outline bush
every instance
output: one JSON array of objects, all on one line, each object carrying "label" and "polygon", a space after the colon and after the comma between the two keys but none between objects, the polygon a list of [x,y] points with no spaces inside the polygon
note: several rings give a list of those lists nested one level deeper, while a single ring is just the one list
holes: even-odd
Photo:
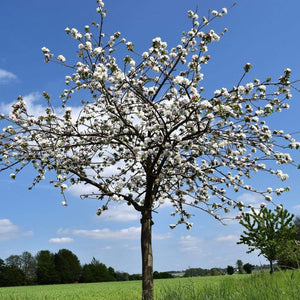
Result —
[{"label": "bush", "polygon": [[251,274],[253,269],[254,269],[254,266],[252,264],[248,263],[244,264],[243,267],[244,271],[248,274]]},{"label": "bush", "polygon": [[233,266],[229,266],[228,264],[227,269],[227,274],[231,275],[234,274],[234,267]]}]

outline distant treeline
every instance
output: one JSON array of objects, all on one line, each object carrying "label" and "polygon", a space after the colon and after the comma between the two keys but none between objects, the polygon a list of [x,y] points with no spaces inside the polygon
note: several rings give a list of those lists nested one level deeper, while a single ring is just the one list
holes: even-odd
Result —
[{"label": "distant treeline", "polygon": [[[227,266],[227,268],[213,268],[209,269],[195,268],[189,268],[185,270],[183,277],[187,277],[204,276],[215,276],[229,274],[231,273],[232,274],[239,271],[238,268],[235,268],[231,266],[228,267],[233,268],[232,269],[232,273],[230,272],[229,271]],[[269,265],[265,265],[255,266],[248,263],[244,265],[249,265],[251,270],[249,273],[253,272],[251,271],[254,270],[267,270],[269,269]]]},{"label": "distant treeline", "polygon": [[[125,272],[115,271],[112,267],[108,267],[94,258],[92,260],[89,264],[81,265],[77,256],[68,249],[61,249],[56,253],[52,253],[48,250],[44,250],[40,251],[34,256],[30,253],[26,251],[19,255],[12,255],[4,260],[0,258],[0,286],[8,286],[56,284],[75,283],[86,283],[92,282],[115,281],[141,280],[142,276],[139,274],[129,274]],[[154,273],[154,278],[170,278],[174,276],[166,272],[161,273],[156,271]]]},{"label": "distant treeline", "polygon": [[[26,251],[19,255],[12,255],[4,260],[0,259],[0,286],[41,285],[50,284],[83,283],[113,281],[142,280],[141,274],[130,274],[126,272],[115,271],[113,267],[108,267],[104,264],[93,258],[90,263],[81,265],[77,256],[68,249],[61,249],[56,253],[52,253],[48,250],[41,250],[34,256],[30,253]],[[155,279],[171,278],[179,276],[189,277],[198,276],[212,276],[228,274],[228,266],[227,269],[217,268],[208,269],[196,268],[189,268],[182,272],[174,271],[162,272],[154,271],[153,275]],[[259,266],[251,266],[251,270],[256,269],[269,268],[269,265]],[[231,267],[233,272],[238,271]]]},{"label": "distant treeline", "polygon": [[205,269],[199,268],[190,268],[185,271],[183,276],[186,277],[203,276],[213,276],[226,274],[226,268],[225,270],[220,268]]}]

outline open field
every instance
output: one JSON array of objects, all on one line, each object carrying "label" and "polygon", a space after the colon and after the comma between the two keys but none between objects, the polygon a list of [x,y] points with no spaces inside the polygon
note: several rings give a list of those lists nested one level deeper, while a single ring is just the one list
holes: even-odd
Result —
[{"label": "open field", "polygon": [[[300,270],[295,271],[277,272],[272,276],[267,273],[248,275],[241,275],[205,277],[181,278],[155,280],[155,300],[203,300],[228,300],[252,299],[259,300],[294,300],[299,299],[300,291]],[[129,282],[120,282],[98,283],[37,286],[0,288],[0,300],[73,300],[77,299],[84,300],[130,300],[141,299],[141,281],[131,281]]]}]

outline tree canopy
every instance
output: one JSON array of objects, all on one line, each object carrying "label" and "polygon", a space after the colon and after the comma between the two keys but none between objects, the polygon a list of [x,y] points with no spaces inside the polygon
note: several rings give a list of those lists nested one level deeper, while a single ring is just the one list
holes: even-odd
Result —
[{"label": "tree canopy", "polygon": [[285,209],[278,209],[274,212],[270,209],[264,207],[258,212],[253,208],[250,213],[243,213],[243,217],[240,221],[240,223],[245,229],[240,237],[240,241],[236,244],[247,244],[249,249],[247,252],[248,253],[258,250],[260,255],[263,255],[270,263],[270,273],[272,274],[274,270],[273,266],[273,262],[279,259],[279,256],[282,252],[283,247],[292,240],[294,240],[296,236],[296,231],[293,222],[293,216]]},{"label": "tree canopy", "polygon": [[[34,285],[35,284],[52,284],[82,282],[86,283],[91,282],[130,280],[136,280],[140,279],[140,275],[133,276],[130,278],[128,273],[116,272],[112,267],[108,267],[94,258],[92,259],[91,263],[81,265],[79,260],[76,255],[67,249],[61,249],[56,253],[52,253],[48,250],[41,250],[34,256],[26,250],[20,255],[10,255],[5,261],[0,258],[0,286]],[[123,278],[120,274],[124,274]]]},{"label": "tree canopy", "polygon": [[[109,35],[103,32],[103,24],[106,14],[103,1],[98,0],[97,12],[100,16],[100,23],[94,22],[81,32],[74,28],[65,28],[66,33],[78,43],[77,61],[68,60],[61,54],[55,55],[46,47],[41,48],[46,62],[53,61],[69,68],[72,72],[64,79],[67,87],[61,94],[62,104],[60,110],[54,107],[47,92],[43,92],[48,105],[43,115],[37,116],[29,113],[21,95],[8,116],[1,114],[0,118],[9,123],[0,136],[1,170],[12,170],[10,176],[13,180],[29,164],[37,171],[31,188],[45,178],[47,171],[53,171],[57,177],[50,182],[62,193],[62,204],[67,205],[65,192],[69,185],[88,184],[95,187],[95,192],[81,196],[104,200],[97,212],[98,216],[109,207],[110,202],[125,202],[141,213],[141,235],[143,286],[143,297],[150,300],[153,296],[152,230],[152,213],[167,201],[174,206],[173,216],[178,215],[177,220],[169,227],[174,228],[179,224],[185,224],[188,230],[192,227],[190,207],[201,209],[221,221],[222,214],[234,209],[243,210],[245,204],[230,197],[229,190],[237,191],[244,190],[260,194],[267,201],[272,202],[272,194],[281,195],[288,188],[258,190],[245,182],[258,170],[276,176],[284,182],[289,176],[273,165],[295,164],[285,148],[300,149],[300,143],[280,129],[271,130],[266,121],[269,116],[289,108],[289,101],[294,83],[290,78],[291,71],[288,67],[277,80],[267,79],[244,82],[245,77],[252,67],[249,62],[244,65],[242,78],[230,88],[218,87],[210,98],[204,95],[202,65],[209,63],[208,45],[219,40],[228,30],[218,33],[208,26],[216,19],[225,15],[228,11],[225,7],[221,11],[211,10],[208,17],[199,18],[196,11],[187,11],[192,26],[184,31],[179,44],[170,47],[159,37],[154,38],[144,53],[137,53],[133,42],[124,40],[119,32]],[[90,96],[83,100],[80,111],[75,112],[70,101],[72,94],[81,91]],[[128,52],[121,60],[117,51],[123,44]]]},{"label": "tree canopy", "polygon": [[285,242],[282,246],[281,250],[278,257],[278,262],[277,262],[280,268],[286,269],[291,268],[299,268],[300,266],[300,218],[296,217],[293,222],[295,231],[293,233],[290,237],[291,238]]},{"label": "tree canopy", "polygon": [[69,250],[67,249],[61,249],[55,254],[54,259],[56,271],[59,273],[60,279],[60,283],[72,283],[79,280],[80,275],[81,271],[81,267],[80,262],[76,255]]}]

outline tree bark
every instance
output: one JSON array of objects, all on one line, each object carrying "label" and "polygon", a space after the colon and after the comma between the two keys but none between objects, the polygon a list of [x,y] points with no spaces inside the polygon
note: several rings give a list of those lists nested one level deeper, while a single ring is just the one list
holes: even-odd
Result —
[{"label": "tree bark", "polygon": [[152,224],[153,226],[152,218],[152,214],[151,207],[142,212],[141,225],[141,241],[142,263],[142,300],[151,300],[154,298],[153,283],[153,266],[152,243]]},{"label": "tree bark", "polygon": [[270,274],[272,275],[274,271],[273,265],[273,261],[271,259],[270,262]]}]

